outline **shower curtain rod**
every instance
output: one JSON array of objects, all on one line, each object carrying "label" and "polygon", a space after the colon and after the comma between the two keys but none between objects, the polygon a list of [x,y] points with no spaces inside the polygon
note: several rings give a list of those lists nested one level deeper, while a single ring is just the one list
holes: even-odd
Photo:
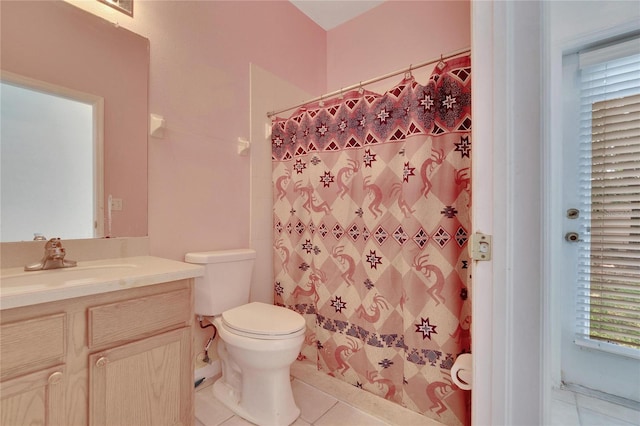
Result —
[{"label": "shower curtain rod", "polygon": [[283,112],[295,109],[314,102],[330,98],[347,92],[354,89],[358,88],[408,72],[445,60],[470,52],[470,48],[464,48],[439,57],[416,65],[411,65],[407,68],[393,72],[343,88],[317,97],[296,105],[276,111],[268,112],[266,117],[271,118]]}]

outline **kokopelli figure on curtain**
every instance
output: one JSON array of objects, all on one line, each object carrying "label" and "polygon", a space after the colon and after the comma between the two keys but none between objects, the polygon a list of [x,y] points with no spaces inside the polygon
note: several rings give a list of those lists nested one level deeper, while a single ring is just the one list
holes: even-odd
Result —
[{"label": "kokopelli figure on curtain", "polygon": [[334,350],[334,355],[337,365],[336,371],[340,372],[343,376],[351,367],[347,361],[349,357],[360,350],[361,348],[357,340],[347,337],[347,345],[340,345]]},{"label": "kokopelli figure on curtain", "polygon": [[372,176],[368,176],[364,178],[363,184],[363,188],[371,197],[371,201],[368,206],[368,210],[372,213],[374,218],[377,218],[384,213],[380,208],[383,199],[383,195],[382,191],[380,187],[374,183],[371,183]]},{"label": "kokopelli figure on curtain", "polygon": [[379,294],[373,297],[373,303],[369,304],[369,308],[373,313],[369,314],[363,304],[360,304],[355,311],[359,318],[363,318],[365,320],[370,323],[376,323],[380,319],[381,315],[382,309],[389,310],[390,308],[387,302],[384,297]]},{"label": "kokopelli figure on curtain", "polygon": [[419,272],[423,274],[425,278],[431,281],[435,277],[435,282],[427,289],[427,293],[435,300],[437,305],[446,301],[442,294],[445,284],[445,278],[439,267],[433,264],[429,263],[429,254],[425,254],[419,256],[414,259],[413,267]]},{"label": "kokopelli figure on curtain", "polygon": [[284,272],[288,272],[288,265],[290,257],[290,250],[286,246],[282,238],[278,238],[275,242],[273,246],[276,252],[281,260],[281,267]]},{"label": "kokopelli figure on curtain", "polygon": [[397,204],[400,209],[400,211],[404,214],[405,218],[409,218],[415,211],[415,209],[412,209],[410,205],[406,201],[403,194],[402,183],[394,183],[391,188],[391,196],[397,196]]},{"label": "kokopelli figure on curtain", "polygon": [[431,403],[429,410],[435,412],[435,414],[439,415],[448,409],[447,406],[443,400],[453,392],[457,387],[447,375],[444,371],[442,375],[444,381],[436,381],[429,384],[425,390],[428,398]]},{"label": "kokopelli figure on curtain", "polygon": [[387,389],[383,396],[385,399],[392,400],[395,395],[396,391],[396,387],[394,383],[390,380],[380,376],[378,372],[374,371],[367,371],[366,377],[369,382],[376,385],[382,389]]},{"label": "kokopelli figure on curtain", "polygon": [[286,195],[287,191],[286,189],[291,179],[291,173],[287,168],[284,175],[278,177],[275,181],[275,188],[276,192],[275,196],[281,201]]},{"label": "kokopelli figure on curtain", "polygon": [[313,296],[314,302],[316,303],[319,301],[320,297],[317,290],[318,286],[323,282],[326,282],[326,274],[321,270],[314,268],[312,264],[311,269],[313,270],[309,276],[309,280],[307,284],[308,288],[304,288],[299,285],[295,287],[291,295],[296,298],[300,296]]},{"label": "kokopelli figure on curtain", "polygon": [[424,161],[420,169],[420,174],[423,184],[422,190],[422,194],[427,197],[433,185],[431,179],[431,174],[438,165],[442,164],[445,158],[443,150],[432,149],[432,154],[430,158]]},{"label": "kokopelli figure on curtain", "polygon": [[343,280],[350,286],[354,284],[354,276],[356,268],[356,263],[353,257],[343,253],[344,249],[344,246],[335,246],[331,252],[332,256],[344,269],[340,275]]},{"label": "kokopelli figure on curtain", "polygon": [[348,182],[359,169],[359,163],[356,161],[351,159],[347,159],[348,165],[339,169],[336,177],[336,181],[338,188],[338,194],[342,200],[346,194],[350,192],[350,188],[347,182]]},{"label": "kokopelli figure on curtain", "polygon": [[468,200],[465,207],[470,208],[471,198],[471,181],[470,168],[466,167],[455,171],[455,184],[461,187],[463,191],[467,193]]},{"label": "kokopelli figure on curtain", "polygon": [[301,181],[297,181],[294,185],[296,190],[302,194],[300,195],[306,198],[303,204],[303,208],[309,213],[314,212],[320,212],[328,214],[331,210],[331,208],[326,201],[322,202],[318,202],[314,194],[315,190],[310,182],[305,186],[303,186]]}]

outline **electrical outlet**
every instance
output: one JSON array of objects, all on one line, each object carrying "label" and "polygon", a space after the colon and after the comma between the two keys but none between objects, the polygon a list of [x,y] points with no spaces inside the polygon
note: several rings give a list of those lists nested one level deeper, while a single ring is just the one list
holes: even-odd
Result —
[{"label": "electrical outlet", "polygon": [[114,211],[121,211],[123,208],[123,200],[118,198],[112,198],[111,205],[111,210]]}]

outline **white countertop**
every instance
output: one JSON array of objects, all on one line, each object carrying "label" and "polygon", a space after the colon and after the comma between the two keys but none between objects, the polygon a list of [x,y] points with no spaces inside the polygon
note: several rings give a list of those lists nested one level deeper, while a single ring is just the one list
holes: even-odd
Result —
[{"label": "white countertop", "polygon": [[138,256],[80,262],[76,267],[39,271],[24,272],[23,267],[5,268],[0,271],[0,309],[7,309],[98,294],[202,276],[204,272],[203,266],[150,256]]}]

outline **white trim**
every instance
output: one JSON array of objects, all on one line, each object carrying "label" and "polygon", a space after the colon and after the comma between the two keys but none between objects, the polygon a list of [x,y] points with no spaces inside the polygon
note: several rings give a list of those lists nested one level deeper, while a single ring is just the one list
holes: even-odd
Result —
[{"label": "white trim", "polygon": [[542,305],[540,260],[541,256],[540,161],[540,89],[541,5],[536,2],[472,2],[472,28],[473,110],[473,229],[493,235],[493,261],[475,264],[473,272],[473,321],[474,391],[472,395],[472,424],[484,425],[517,424],[541,424],[541,316]]},{"label": "white trim", "polygon": [[98,96],[77,90],[28,77],[4,70],[0,70],[0,79],[9,83],[25,87],[28,87],[36,91],[40,91],[44,93],[51,94],[68,99],[79,101],[84,103],[91,104],[102,98]]},{"label": "white trim", "polygon": [[636,37],[627,41],[608,46],[586,51],[579,54],[579,66],[582,68],[620,58],[633,55],[640,53],[640,38]]},{"label": "white trim", "polygon": [[[489,234],[493,234],[493,155],[493,73],[493,5],[488,2],[471,2],[472,23],[472,115],[473,119],[472,140],[472,180],[473,184],[472,197],[472,222],[473,230]],[[500,398],[494,398],[493,365],[493,286],[493,262],[473,262],[471,293],[473,318],[472,335],[473,370],[472,413],[472,424],[479,425],[495,424],[493,420],[494,401]],[[498,248],[499,241],[494,237],[494,250]],[[475,100],[482,99],[482,105]],[[482,181],[483,185],[475,184]],[[494,253],[494,258],[500,253]]]},{"label": "white trim", "polygon": [[94,234],[94,238],[101,238],[105,236],[105,217],[104,194],[104,98],[98,96],[93,104],[94,140],[95,147],[94,154],[94,209],[95,213]]},{"label": "white trim", "polygon": [[543,25],[542,38],[542,106],[541,110],[542,168],[542,236],[544,243],[542,247],[542,349],[542,424],[551,424],[552,420],[551,400],[552,396],[551,389],[561,387],[561,327],[556,326],[562,322],[559,305],[561,299],[559,286],[550,285],[554,280],[554,271],[559,270],[562,260],[562,246],[552,243],[562,232],[562,221],[555,219],[562,210],[562,191],[552,190],[554,180],[562,170],[562,146],[558,143],[552,144],[553,135],[562,135],[561,105],[552,103],[553,95],[561,92],[562,83],[562,55],[555,55],[550,36],[550,5],[545,1],[542,6]]},{"label": "white trim", "polygon": [[597,350],[629,358],[640,360],[640,351],[636,349],[619,345],[613,344],[603,341],[596,340],[587,338],[583,338],[577,337],[574,343],[579,346],[592,350]]}]

